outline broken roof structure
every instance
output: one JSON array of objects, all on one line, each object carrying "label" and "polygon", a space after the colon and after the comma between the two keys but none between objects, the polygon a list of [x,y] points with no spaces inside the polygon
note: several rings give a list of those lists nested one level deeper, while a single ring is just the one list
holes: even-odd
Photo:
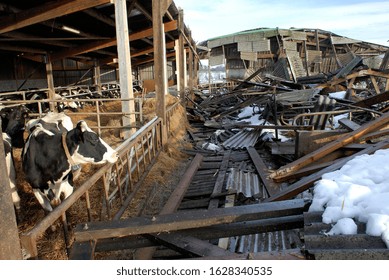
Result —
[{"label": "broken roof structure", "polygon": [[316,29],[292,28],[288,29],[272,28],[258,28],[210,39],[199,44],[209,49],[200,51],[203,58],[209,58],[210,66],[225,64],[227,79],[244,79],[252,75],[270,74],[277,77],[296,82],[303,78],[311,77],[307,80],[312,81],[314,77],[323,73],[330,73],[345,66],[357,57],[361,58],[365,64],[372,68],[377,68],[380,64],[384,54],[388,47],[340,36],[328,31]]}]

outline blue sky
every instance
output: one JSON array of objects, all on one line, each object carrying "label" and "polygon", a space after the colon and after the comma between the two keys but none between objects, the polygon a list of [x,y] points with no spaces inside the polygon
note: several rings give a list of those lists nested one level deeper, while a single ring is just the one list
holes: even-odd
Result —
[{"label": "blue sky", "polygon": [[329,0],[325,1],[290,1],[234,0],[174,0],[177,7],[181,7],[184,11],[184,22],[192,31],[192,38],[198,42],[215,37],[250,29],[262,27],[278,28],[316,28],[326,30],[342,36],[378,44],[389,46],[389,1],[352,1],[348,0],[340,1]]}]

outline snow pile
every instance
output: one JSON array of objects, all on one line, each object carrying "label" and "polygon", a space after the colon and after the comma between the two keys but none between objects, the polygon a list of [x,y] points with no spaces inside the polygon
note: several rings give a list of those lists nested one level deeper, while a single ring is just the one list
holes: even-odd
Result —
[{"label": "snow pile", "polygon": [[322,217],[323,223],[330,224],[334,224],[331,230],[326,234],[330,235],[343,234],[356,234],[356,230],[357,226],[355,222],[361,222],[366,223],[366,234],[373,236],[381,236],[389,249],[389,149],[377,150],[373,155],[363,155],[356,157],[348,162],[339,170],[332,172],[323,175],[321,180],[316,182],[313,193],[313,199],[309,211],[324,211]]}]

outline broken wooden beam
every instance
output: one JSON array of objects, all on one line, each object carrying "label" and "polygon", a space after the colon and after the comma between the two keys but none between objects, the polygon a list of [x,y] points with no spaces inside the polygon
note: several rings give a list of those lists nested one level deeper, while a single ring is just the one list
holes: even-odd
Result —
[{"label": "broken wooden beam", "polygon": [[250,146],[247,150],[253,162],[257,172],[261,179],[267,191],[269,196],[275,195],[280,189],[277,183],[276,183],[272,180],[268,178],[270,174],[269,170],[255,148],[251,147]]},{"label": "broken wooden beam", "polygon": [[243,206],[238,206],[230,208],[220,208],[209,210],[201,210],[183,211],[175,213],[156,216],[151,218],[147,217],[138,217],[127,219],[123,219],[116,221],[90,222],[77,225],[74,234],[76,241],[80,242],[90,240],[96,240],[106,238],[113,238],[127,236],[157,233],[204,227],[221,224],[227,224],[233,222],[239,222],[263,219],[300,214],[307,209],[307,202],[301,199],[293,199],[295,200],[265,203]]},{"label": "broken wooden beam", "polygon": [[206,241],[201,240],[193,237],[176,233],[172,234],[165,233],[161,234],[147,235],[150,239],[157,242],[164,246],[180,253],[186,256],[193,257],[226,257],[233,258],[237,257],[237,254],[221,248]]},{"label": "broken wooden beam", "polygon": [[300,158],[293,162],[282,167],[269,176],[272,178],[279,178],[286,175],[296,171],[312,163],[338,149],[344,146],[357,140],[363,136],[371,132],[376,130],[389,122],[389,113],[385,113],[380,117],[370,122],[365,124],[358,129],[352,132],[347,133],[336,140],[327,144],[315,151]]}]

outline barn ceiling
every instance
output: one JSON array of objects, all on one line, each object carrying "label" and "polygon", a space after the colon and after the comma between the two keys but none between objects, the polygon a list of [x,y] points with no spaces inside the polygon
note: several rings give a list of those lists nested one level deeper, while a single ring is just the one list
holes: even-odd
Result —
[{"label": "barn ceiling", "polygon": [[[101,65],[113,63],[117,57],[115,18],[114,4],[107,0],[64,0],[58,1],[36,0],[0,0],[0,55],[15,55],[39,62],[44,61],[46,55],[49,55],[52,61],[56,61],[67,58],[93,64],[96,60]],[[127,3],[128,23],[132,62],[133,66],[149,63],[153,60],[152,0],[129,0]],[[166,36],[167,58],[174,56],[174,41],[179,35],[177,20],[179,12],[173,1],[163,19]],[[189,37],[189,30],[185,28],[184,33]]]}]

